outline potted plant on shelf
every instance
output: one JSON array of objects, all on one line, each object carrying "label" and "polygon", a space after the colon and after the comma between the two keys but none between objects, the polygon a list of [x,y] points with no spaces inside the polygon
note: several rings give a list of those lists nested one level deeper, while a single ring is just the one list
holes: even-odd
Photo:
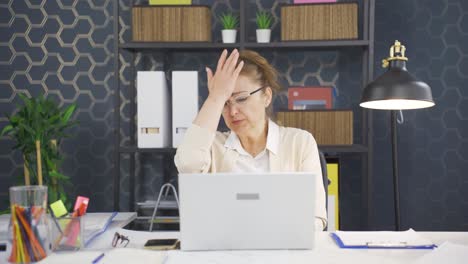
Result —
[{"label": "potted plant on shelf", "polygon": [[257,42],[260,43],[269,43],[270,41],[271,33],[271,29],[270,28],[273,18],[270,13],[269,13],[265,11],[258,11],[256,15],[256,21],[258,29],[256,31]]},{"label": "potted plant on shelf", "polygon": [[224,13],[220,16],[220,20],[223,26],[222,35],[222,39],[223,43],[235,43],[236,39],[237,29],[239,21],[239,20],[238,16],[230,12],[226,13]]},{"label": "potted plant on shelf", "polygon": [[49,99],[44,98],[42,95],[36,98],[30,98],[20,93],[18,95],[24,104],[14,116],[7,116],[9,123],[1,132],[0,136],[7,135],[17,142],[13,149],[20,149],[22,153],[24,161],[24,177],[25,185],[35,184],[40,185],[44,184],[48,186],[48,200],[52,202],[61,199],[69,208],[71,204],[63,187],[71,182],[68,177],[59,172],[59,166],[62,160],[59,150],[59,145],[63,138],[70,136],[64,131],[77,123],[70,120],[77,106],[73,104],[62,110],[56,103]]}]

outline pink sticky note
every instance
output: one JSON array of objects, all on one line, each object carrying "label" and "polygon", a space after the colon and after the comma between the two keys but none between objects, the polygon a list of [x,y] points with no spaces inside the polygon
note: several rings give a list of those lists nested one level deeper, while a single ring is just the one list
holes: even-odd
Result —
[{"label": "pink sticky note", "polygon": [[81,204],[83,204],[85,205],[84,208],[84,212],[80,212],[81,214],[85,214],[83,213],[86,212],[87,207],[89,202],[89,198],[88,197],[78,196],[75,203],[74,207],[74,211],[77,211],[79,209]]}]

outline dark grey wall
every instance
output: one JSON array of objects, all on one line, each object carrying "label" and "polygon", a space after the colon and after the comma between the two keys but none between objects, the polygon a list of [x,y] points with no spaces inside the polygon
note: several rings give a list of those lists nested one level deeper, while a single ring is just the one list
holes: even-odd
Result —
[{"label": "dark grey wall", "polygon": [[[92,196],[91,210],[112,210],[113,179],[114,123],[113,119],[115,82],[113,71],[113,6],[117,1],[45,1],[12,1],[0,4],[0,113],[14,113],[18,92],[27,92],[33,95],[44,92],[64,105],[75,102],[80,106],[76,117],[81,124],[73,130],[75,138],[65,141],[61,149],[66,158],[62,168],[64,173],[72,177],[73,185],[70,189],[70,195],[82,194]],[[388,55],[388,48],[396,38],[407,46],[408,68],[432,86],[437,106],[431,110],[405,111],[405,123],[399,126],[400,165],[403,227],[437,230],[468,230],[468,194],[461,192],[468,186],[461,173],[468,165],[467,141],[463,139],[468,133],[468,109],[462,86],[467,77],[468,22],[468,5],[462,1],[376,1],[376,65],[380,65],[380,60]],[[337,107],[355,109],[355,141],[360,142],[359,100],[361,85],[361,62],[359,50],[351,48],[338,51],[299,51],[260,52],[279,69],[282,85],[332,85],[338,87]],[[384,112],[375,112],[374,213],[372,224],[375,229],[392,229],[393,221],[389,128],[389,114]],[[363,218],[360,207],[361,169],[360,156],[344,154],[342,177],[342,229],[360,229]],[[137,201],[153,198],[162,183],[176,174],[162,175],[168,161],[158,154],[141,154],[136,157],[137,179]],[[0,138],[0,208],[5,208],[8,200],[8,188],[22,172],[22,161],[19,153],[9,150],[14,143],[6,138]],[[173,53],[167,66],[168,73],[173,69],[196,70],[200,72],[200,102],[206,95],[206,79],[203,66],[215,67],[217,52],[183,53]],[[124,52],[120,55],[121,69],[121,100],[120,113],[122,125],[119,129],[122,136],[121,145],[129,145],[130,111],[129,83],[131,54]],[[137,54],[135,59],[139,69],[160,70],[164,67],[162,60],[164,53]],[[121,206],[123,210],[130,208],[128,182],[129,155],[122,155]],[[129,15],[129,0],[119,1],[122,14],[120,41],[130,41]],[[214,13],[239,9],[238,1],[194,0],[194,3],[211,5]],[[278,18],[280,9],[279,4],[287,1],[249,1],[249,10],[272,8]],[[274,103],[276,108],[284,107],[287,101],[285,89]],[[220,41],[219,22],[213,17],[213,40]],[[277,20],[273,30],[273,39],[279,39],[279,24]],[[0,130],[7,124],[3,115],[0,119]],[[254,40],[253,31],[249,31],[249,39]],[[376,67],[376,75],[384,71]]]},{"label": "dark grey wall", "polygon": [[[73,102],[78,103],[78,110],[74,116],[81,124],[70,131],[76,136],[63,142],[61,149],[65,159],[61,171],[72,177],[72,184],[69,189],[70,197],[80,194],[92,197],[89,210],[112,209],[112,171],[113,167],[112,154],[114,150],[113,117],[113,93],[115,86],[113,67],[114,56],[113,49],[113,25],[112,13],[113,1],[25,1],[0,1],[0,129],[7,124],[4,114],[13,114],[16,110],[16,103],[20,103],[17,93],[24,92],[33,96],[43,93],[65,106]],[[5,138],[0,138],[0,208],[5,209],[8,202],[8,187],[21,182],[22,162],[21,154],[17,151],[10,151],[15,142]]]},{"label": "dark grey wall", "polygon": [[[376,76],[384,72],[379,66],[380,60],[388,55],[388,49],[396,38],[407,46],[408,68],[413,74],[431,86],[436,106],[426,110],[404,111],[405,123],[398,126],[399,140],[398,139],[400,168],[402,228],[412,227],[418,230],[468,230],[468,180],[465,175],[468,168],[468,96],[466,87],[468,80],[468,1],[460,0],[456,1],[446,0],[438,1],[429,0],[417,1],[396,0],[392,1],[376,1],[376,67],[375,72]],[[389,113],[375,111],[375,132],[374,193],[374,225],[378,229],[392,228],[393,224],[392,183],[390,155],[389,124]]]}]

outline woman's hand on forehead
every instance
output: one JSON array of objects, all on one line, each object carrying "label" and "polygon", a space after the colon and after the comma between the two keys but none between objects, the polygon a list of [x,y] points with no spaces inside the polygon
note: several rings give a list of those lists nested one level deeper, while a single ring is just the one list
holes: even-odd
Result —
[{"label": "woman's hand on forehead", "polygon": [[214,74],[210,68],[206,67],[209,93],[209,96],[212,96],[216,99],[227,101],[231,97],[234,90],[237,79],[245,62],[241,61],[237,66],[239,55],[238,49],[234,49],[228,57],[228,51],[226,50],[223,51],[218,60],[217,68]]}]

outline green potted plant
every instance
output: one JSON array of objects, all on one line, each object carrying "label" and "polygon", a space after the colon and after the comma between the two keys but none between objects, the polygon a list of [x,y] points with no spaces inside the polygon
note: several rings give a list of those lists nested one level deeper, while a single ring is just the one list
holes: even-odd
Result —
[{"label": "green potted plant", "polygon": [[270,42],[271,33],[271,29],[270,28],[273,18],[271,14],[265,11],[258,11],[256,14],[256,18],[257,28],[256,32],[257,42],[260,43],[266,43]]},{"label": "green potted plant", "polygon": [[239,19],[238,16],[233,13],[229,12],[225,13],[224,13],[220,16],[220,20],[223,26],[222,35],[223,44],[224,43],[235,43],[236,39],[237,29],[239,23]]},{"label": "green potted plant", "polygon": [[19,110],[14,116],[7,116],[9,123],[1,132],[0,136],[9,135],[17,144],[12,148],[21,150],[24,160],[24,175],[25,185],[35,184],[40,185],[44,184],[48,186],[48,199],[52,202],[61,199],[66,205],[70,206],[64,187],[71,182],[68,177],[59,172],[59,166],[62,160],[59,150],[59,146],[63,138],[70,136],[64,131],[77,123],[70,120],[76,108],[75,103],[62,110],[54,101],[45,98],[41,95],[36,98],[30,98],[21,93],[17,95],[21,98],[23,105],[18,105]]}]

